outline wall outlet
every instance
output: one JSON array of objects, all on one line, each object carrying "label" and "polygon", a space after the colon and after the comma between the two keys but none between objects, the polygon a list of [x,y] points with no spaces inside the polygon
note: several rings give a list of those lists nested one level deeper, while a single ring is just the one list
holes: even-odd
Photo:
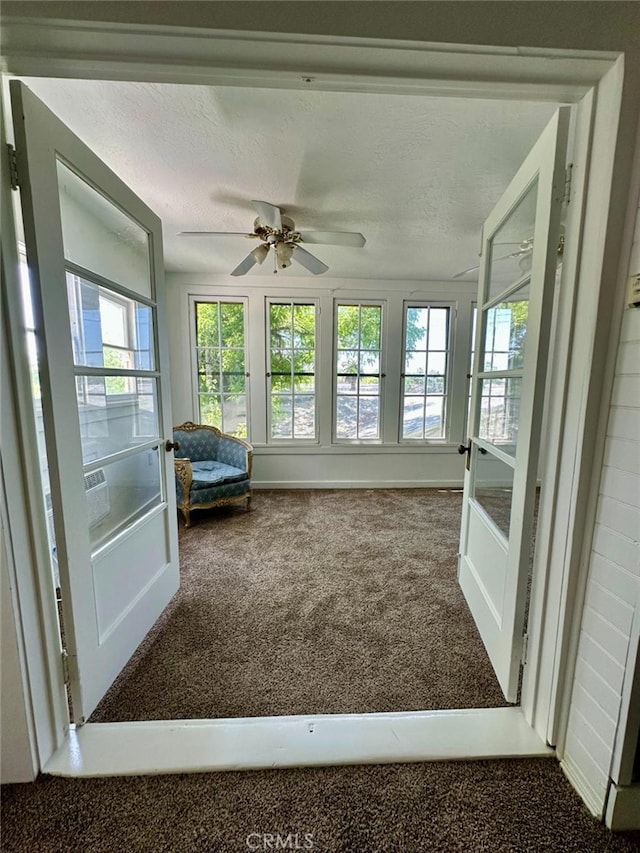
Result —
[{"label": "wall outlet", "polygon": [[628,277],[627,303],[628,307],[640,308],[640,273]]}]

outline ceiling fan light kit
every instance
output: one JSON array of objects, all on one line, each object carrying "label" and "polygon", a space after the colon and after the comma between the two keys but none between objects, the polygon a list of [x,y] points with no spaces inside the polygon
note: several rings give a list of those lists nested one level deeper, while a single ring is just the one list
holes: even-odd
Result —
[{"label": "ceiling fan light kit", "polygon": [[273,246],[274,252],[274,273],[291,266],[292,260],[295,260],[316,276],[329,270],[328,266],[303,248],[300,243],[337,245],[355,248],[362,248],[367,243],[363,235],[357,232],[339,232],[321,231],[301,232],[296,230],[294,220],[283,214],[280,208],[268,202],[255,200],[251,202],[259,215],[254,222],[254,231],[249,234],[241,234],[230,232],[181,232],[180,236],[243,236],[263,241],[231,272],[232,277],[244,275],[257,263],[262,264]]}]

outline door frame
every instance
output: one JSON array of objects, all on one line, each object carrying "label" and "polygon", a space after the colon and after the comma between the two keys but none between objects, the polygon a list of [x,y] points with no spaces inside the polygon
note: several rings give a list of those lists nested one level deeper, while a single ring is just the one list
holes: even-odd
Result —
[{"label": "door frame", "polygon": [[[551,438],[542,475],[547,492],[541,505],[530,617],[530,652],[523,685],[522,711],[526,720],[544,741],[561,746],[586,576],[584,552],[593,523],[590,495],[593,475],[602,457],[602,435],[592,429],[610,378],[605,368],[609,343],[621,311],[625,275],[621,236],[627,205],[638,106],[633,94],[640,72],[625,66],[623,54],[545,49],[514,49],[339,37],[191,30],[185,28],[11,19],[3,21],[5,68],[13,76],[67,77],[345,91],[558,101],[576,104],[577,128],[572,156],[576,163],[567,231],[562,293],[558,294],[555,367],[547,394],[547,431]],[[36,630],[42,650],[26,656],[31,706],[39,708],[46,697],[46,725],[34,721],[39,767],[68,733],[60,721],[60,703],[64,693],[61,663],[48,651],[47,630],[53,604],[40,594],[49,568],[41,563],[43,525],[36,512],[16,512],[10,523],[23,528],[35,543],[30,558],[36,573],[15,574],[22,624]],[[28,494],[38,487],[36,471],[25,474]],[[30,457],[31,438],[25,433],[21,448],[25,460]],[[29,421],[24,399],[17,402],[22,424]],[[14,371],[19,375],[21,360],[14,357]],[[602,229],[602,211],[607,211],[607,227]],[[15,330],[11,346],[21,347]],[[3,247],[11,238],[3,228]],[[579,318],[581,335],[573,335]],[[549,564],[560,567],[558,571],[546,571]]]}]

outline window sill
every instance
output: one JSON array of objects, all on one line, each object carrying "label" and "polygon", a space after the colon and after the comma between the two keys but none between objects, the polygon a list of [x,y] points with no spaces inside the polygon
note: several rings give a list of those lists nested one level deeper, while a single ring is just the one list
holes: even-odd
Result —
[{"label": "window sill", "polygon": [[310,444],[306,445],[264,444],[253,443],[254,455],[354,455],[414,454],[446,454],[457,453],[458,444],[451,443],[410,445],[393,443],[364,445],[360,444],[340,444],[326,445]]}]

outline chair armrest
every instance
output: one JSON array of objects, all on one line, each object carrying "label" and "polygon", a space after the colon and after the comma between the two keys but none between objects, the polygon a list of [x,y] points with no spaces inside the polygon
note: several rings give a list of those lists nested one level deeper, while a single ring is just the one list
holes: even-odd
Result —
[{"label": "chair armrest", "polygon": [[183,498],[188,497],[193,477],[192,465],[189,459],[185,458],[176,458],[174,461],[176,479],[182,490]]},{"label": "chair armrest", "polygon": [[252,459],[253,450],[252,445],[242,439],[222,433],[224,434],[220,434],[217,452],[217,459],[221,462],[245,470],[248,476],[251,477]]}]

